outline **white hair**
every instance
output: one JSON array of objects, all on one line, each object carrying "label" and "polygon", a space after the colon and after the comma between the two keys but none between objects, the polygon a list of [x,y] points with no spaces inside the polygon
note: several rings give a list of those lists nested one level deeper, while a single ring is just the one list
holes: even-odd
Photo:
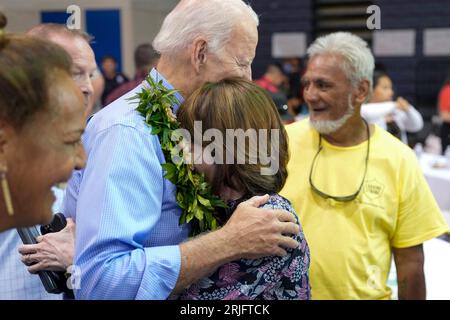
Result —
[{"label": "white hair", "polygon": [[257,15],[249,5],[240,0],[182,0],[166,17],[158,34],[153,41],[153,48],[161,54],[173,54],[188,47],[198,36],[204,36],[208,44],[208,50],[214,53],[219,54],[228,41],[233,30],[240,24],[252,18],[258,27],[259,19]]},{"label": "white hair", "polygon": [[375,68],[374,58],[367,44],[364,40],[357,36],[347,32],[338,32],[317,38],[312,45],[308,48],[307,53],[310,58],[311,58],[317,55],[338,55],[342,57],[343,63],[339,65],[343,71],[351,82],[353,87],[357,87],[361,80],[365,80],[369,81],[369,93],[367,99],[371,96],[372,90],[372,81],[374,66]]},{"label": "white hair", "polygon": [[344,115],[340,118],[336,120],[310,120],[310,125],[321,134],[325,134],[326,135],[334,133],[338,130],[353,116],[355,109],[352,104],[352,94],[350,93],[348,97],[348,104],[347,109]]}]

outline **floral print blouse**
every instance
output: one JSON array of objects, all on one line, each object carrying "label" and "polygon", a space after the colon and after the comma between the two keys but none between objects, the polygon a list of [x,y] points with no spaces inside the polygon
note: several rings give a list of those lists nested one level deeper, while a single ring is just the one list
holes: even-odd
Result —
[{"label": "floral print blouse", "polygon": [[[225,264],[217,269],[211,276],[204,278],[188,287],[178,298],[182,300],[306,300],[311,298],[309,278],[310,252],[301,227],[300,232],[292,237],[300,243],[296,249],[287,249],[288,254],[284,257],[272,256],[255,260],[243,259]],[[277,194],[273,194],[263,208],[283,209],[288,211],[297,216],[289,201]],[[233,212],[238,203],[229,202]]]}]

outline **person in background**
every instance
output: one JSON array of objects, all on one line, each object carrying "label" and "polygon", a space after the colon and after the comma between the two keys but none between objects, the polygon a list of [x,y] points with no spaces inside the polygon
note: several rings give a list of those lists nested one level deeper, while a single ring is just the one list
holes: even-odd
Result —
[{"label": "person in background", "polygon": [[283,86],[288,80],[284,74],[283,75],[282,67],[276,63],[272,63],[267,67],[266,71],[262,77],[254,81],[257,85],[264,89],[269,93],[273,100],[284,123],[289,123],[293,122],[294,117],[289,114],[288,103],[287,97],[285,92]]},{"label": "person in background", "polygon": [[339,32],[317,38],[307,51],[309,59],[302,81],[304,88],[304,98],[309,108],[309,118],[286,127],[291,157],[288,166],[288,177],[281,194],[290,200],[299,216],[311,251],[310,279],[313,299],[391,299],[391,289],[386,285],[393,253],[397,272],[399,299],[425,299],[426,291],[423,267],[424,263],[423,242],[448,232],[448,227],[424,177],[414,152],[399,140],[377,126],[368,124],[361,116],[360,107],[371,95],[374,58],[365,41],[351,33]]},{"label": "person in background", "polygon": [[93,97],[93,89],[92,78],[96,75],[97,66],[94,53],[90,45],[91,38],[87,33],[77,30],[68,29],[65,25],[49,23],[50,24],[40,24],[30,29],[27,34],[49,40],[59,45],[68,52],[72,59],[72,77],[73,79],[81,90],[85,98],[86,113],[88,116],[93,111],[89,109],[93,105],[92,101]]},{"label": "person in background", "polygon": [[450,144],[450,73],[449,71],[446,81],[439,94],[438,101],[439,115],[442,121],[440,132],[441,144],[442,149],[442,154],[446,154],[445,153],[447,149]]},{"label": "person in background", "polygon": [[281,91],[283,85],[287,80],[280,66],[272,62],[267,68],[264,74],[261,78],[254,81],[257,85],[271,93],[277,93]]},{"label": "person in background", "polygon": [[373,92],[371,97],[369,103],[363,104],[361,108],[361,115],[370,123],[375,123],[398,138],[406,144],[408,144],[407,133],[414,133],[420,131],[423,127],[423,119],[420,113],[407,101],[404,98],[400,97],[393,101],[394,92],[392,82],[389,76],[384,71],[375,71],[373,78]]},{"label": "person in background", "polygon": [[[266,131],[267,136],[258,135],[250,139],[249,143],[241,148],[243,164],[238,164],[238,154],[234,154],[233,164],[212,164],[203,158],[193,163],[197,172],[204,173],[214,193],[227,203],[229,208],[220,212],[221,226],[225,224],[240,203],[256,195],[270,194],[270,199],[261,207],[284,209],[296,216],[295,211],[288,200],[277,194],[283,186],[287,176],[286,166],[289,158],[287,136],[276,107],[267,92],[252,82],[237,78],[223,80],[216,83],[207,83],[195,92],[180,106],[177,116],[182,128],[186,128],[193,140],[188,142],[192,147],[195,134],[194,125],[197,120],[202,122],[202,135],[209,129],[219,130],[224,138],[228,129],[242,129],[245,133],[249,130]],[[285,257],[269,256],[259,260],[245,259],[233,261],[220,266],[214,273],[187,288],[180,297],[181,299],[198,300],[287,300],[304,300],[310,298],[309,274],[309,249],[302,230],[292,237],[301,244],[296,249],[289,249]],[[207,154],[208,159],[214,159],[215,155],[222,154],[219,163],[224,163],[223,159],[229,151],[227,142],[223,141],[222,145],[215,145],[214,154]],[[265,144],[264,154],[259,153],[256,160],[252,162],[252,146]],[[267,168],[262,159],[268,159],[277,164],[269,174],[261,174],[262,168]],[[206,141],[202,147],[206,148],[210,144]],[[205,155],[205,148],[201,154]],[[271,276],[265,277],[268,272]],[[278,150],[272,154],[273,150]]]},{"label": "person in background", "polygon": [[101,67],[103,76],[105,80],[105,85],[104,90],[102,96],[102,103],[103,107],[107,105],[106,100],[109,94],[113,92],[117,88],[123,84],[129,81],[128,77],[122,73],[117,71],[117,63],[115,58],[111,56],[105,56],[102,58]]},{"label": "person in background", "polygon": [[144,81],[145,77],[149,74],[150,70],[156,66],[159,59],[159,54],[155,52],[151,44],[140,44],[136,49],[134,54],[134,58],[136,71],[135,76],[133,80],[123,84],[110,93],[107,97],[105,101],[106,105],[107,105],[119,98],[136,87]]},{"label": "person in background", "polygon": [[[2,261],[9,267],[9,272],[0,274],[0,282],[14,283],[14,287],[4,286],[0,291],[0,299],[61,299],[62,295],[50,294],[46,292],[36,272],[41,270],[66,271],[73,261],[73,251],[75,232],[75,225],[69,217],[66,227],[60,232],[47,234],[38,238],[38,244],[24,246],[16,230],[12,230],[0,233],[0,240],[1,246],[0,255],[8,257]],[[95,76],[97,70],[94,53],[90,45],[91,37],[82,31],[68,29],[65,25],[57,24],[40,24],[30,29],[26,34],[48,40],[64,49],[72,59],[71,70],[71,75],[77,86],[84,96],[84,109],[82,115],[88,116],[91,114],[96,92],[93,83],[101,82],[101,77]],[[53,207],[53,213],[61,211],[60,205],[64,196],[64,185],[57,185],[52,189],[56,197]],[[28,266],[28,272],[21,260]],[[17,254],[17,247],[22,256]]]},{"label": "person in background", "polygon": [[287,95],[288,101],[289,113],[296,118],[300,118],[304,117],[304,111],[308,111],[303,108],[304,101],[303,96],[303,90],[301,84],[301,77],[303,73],[302,61],[299,57],[284,58],[283,61],[282,66],[284,74],[288,77],[288,90]]}]

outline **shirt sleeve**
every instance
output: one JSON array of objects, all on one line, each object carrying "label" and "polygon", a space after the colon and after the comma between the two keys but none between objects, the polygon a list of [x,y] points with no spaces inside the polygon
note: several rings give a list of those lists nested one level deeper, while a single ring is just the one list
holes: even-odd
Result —
[{"label": "shirt sleeve", "polygon": [[403,248],[415,246],[443,234],[448,231],[448,226],[437,204],[425,179],[418,163],[413,154],[405,160],[401,167],[407,169],[402,169],[399,178],[401,182],[399,211],[398,212],[396,229],[393,237],[391,241],[392,246],[396,248]]},{"label": "shirt sleeve", "polygon": [[408,132],[416,132],[420,131],[423,127],[423,118],[421,114],[412,106],[410,106],[408,110],[409,111],[405,111],[399,110],[395,112],[395,120],[396,122],[402,130],[406,130]]},{"label": "shirt sleeve", "polygon": [[361,109],[361,116],[365,119],[370,123],[378,123],[385,122],[384,117],[393,112],[396,108],[395,102],[382,102],[380,103],[372,103],[362,104]]},{"label": "shirt sleeve", "polygon": [[98,134],[89,141],[87,166],[83,173],[76,205],[76,244],[75,265],[80,271],[80,286],[75,292],[76,299],[166,299],[174,287],[178,278],[181,263],[179,246],[175,245],[170,246],[148,247],[149,234],[164,231],[156,230],[155,226],[160,218],[162,209],[163,189],[163,172],[160,164],[162,155],[157,138],[148,132],[142,132],[133,127],[122,125],[116,125]]},{"label": "shirt sleeve", "polygon": [[277,256],[265,258],[266,263],[258,268],[261,272],[261,269],[267,269],[268,276],[263,277],[265,282],[263,291],[253,299],[274,300],[307,300],[311,298],[311,291],[309,279],[310,254],[308,245],[296,213],[294,209],[288,201],[283,199],[274,203],[270,200],[262,208],[281,209],[291,212],[296,218],[300,226],[300,233],[291,237],[300,243],[296,249],[287,249],[287,256],[279,257]]}]

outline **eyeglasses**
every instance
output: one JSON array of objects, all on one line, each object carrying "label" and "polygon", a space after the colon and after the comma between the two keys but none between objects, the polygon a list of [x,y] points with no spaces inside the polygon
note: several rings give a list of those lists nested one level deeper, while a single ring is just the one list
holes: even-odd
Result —
[{"label": "eyeglasses", "polygon": [[312,180],[312,176],[319,153],[323,150],[322,141],[322,137],[320,134],[319,143],[319,148],[313,160],[310,171],[309,177],[309,181],[312,191],[324,199],[332,199],[339,202],[348,202],[352,201],[356,199],[362,188],[365,180],[367,171],[369,155],[370,147],[370,132],[368,123],[363,119],[367,129],[368,142],[367,143],[367,150],[365,160],[365,164],[364,175],[361,183],[358,189],[355,193],[347,196],[336,196],[330,195],[318,189],[314,184]]}]

